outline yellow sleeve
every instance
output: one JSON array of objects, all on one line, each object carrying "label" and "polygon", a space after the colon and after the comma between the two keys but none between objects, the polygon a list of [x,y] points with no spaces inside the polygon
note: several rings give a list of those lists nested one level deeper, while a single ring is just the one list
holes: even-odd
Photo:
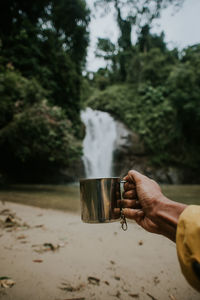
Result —
[{"label": "yellow sleeve", "polygon": [[183,274],[187,280],[196,290],[200,291],[200,279],[194,270],[193,265],[195,261],[200,264],[200,206],[195,205],[191,205],[186,208],[182,213],[179,218],[177,229],[176,238],[176,242],[177,252],[180,264]]}]

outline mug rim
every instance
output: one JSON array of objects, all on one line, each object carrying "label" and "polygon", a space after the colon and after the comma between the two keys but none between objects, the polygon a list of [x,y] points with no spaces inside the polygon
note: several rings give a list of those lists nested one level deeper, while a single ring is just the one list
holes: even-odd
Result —
[{"label": "mug rim", "polygon": [[85,181],[97,180],[108,179],[121,179],[121,177],[99,177],[97,178],[80,178],[79,180],[80,182]]}]

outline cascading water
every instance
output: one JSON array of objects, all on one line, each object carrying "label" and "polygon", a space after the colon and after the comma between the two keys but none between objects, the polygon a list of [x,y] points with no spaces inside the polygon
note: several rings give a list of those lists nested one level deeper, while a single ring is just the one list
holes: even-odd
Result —
[{"label": "cascading water", "polygon": [[81,118],[86,127],[86,134],[85,138],[83,142],[83,160],[87,179],[88,178],[97,177],[112,177],[112,158],[116,140],[117,136],[117,132],[116,123],[112,117],[108,113],[95,110],[90,109],[92,108],[85,108],[87,109],[81,112]]}]

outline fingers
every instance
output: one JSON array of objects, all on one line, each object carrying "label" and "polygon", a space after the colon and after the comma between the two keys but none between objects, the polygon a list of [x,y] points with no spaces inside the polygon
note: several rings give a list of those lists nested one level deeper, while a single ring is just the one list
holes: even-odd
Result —
[{"label": "fingers", "polygon": [[142,181],[147,177],[138,172],[134,170],[130,170],[128,173],[128,175],[124,177],[124,181],[125,180],[129,182],[132,182],[136,184],[138,184],[142,182]]},{"label": "fingers", "polygon": [[126,191],[134,189],[136,189],[136,185],[134,183],[130,182],[126,182],[124,185],[124,190]]},{"label": "fingers", "polygon": [[141,206],[139,202],[140,201],[127,199],[121,199],[123,200],[118,200],[118,206],[124,208],[141,208]]},{"label": "fingers", "polygon": [[133,190],[125,191],[123,194],[123,198],[128,199],[137,199],[137,194],[135,189],[131,189]]},{"label": "fingers", "polygon": [[138,222],[145,216],[143,211],[140,209],[134,209],[128,208],[124,208],[123,211],[123,213],[126,218],[136,220],[134,221]]}]

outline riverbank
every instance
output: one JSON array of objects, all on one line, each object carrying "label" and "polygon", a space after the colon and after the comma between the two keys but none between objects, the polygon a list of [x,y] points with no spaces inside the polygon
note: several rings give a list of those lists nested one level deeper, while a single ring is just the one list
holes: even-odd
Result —
[{"label": "riverbank", "polygon": [[[177,259],[175,245],[170,241],[160,236],[153,235],[144,231],[134,223],[129,223],[128,232],[122,232],[119,223],[93,225],[81,223],[79,214],[69,213],[11,203],[0,204],[1,219],[0,238],[0,277],[7,276],[16,282],[12,288],[0,288],[0,299],[6,300],[11,299],[20,300],[51,299],[55,300],[74,299],[100,300],[105,299],[157,299],[198,300],[199,296],[185,281],[181,273]],[[10,215],[11,219],[4,222]]]}]

